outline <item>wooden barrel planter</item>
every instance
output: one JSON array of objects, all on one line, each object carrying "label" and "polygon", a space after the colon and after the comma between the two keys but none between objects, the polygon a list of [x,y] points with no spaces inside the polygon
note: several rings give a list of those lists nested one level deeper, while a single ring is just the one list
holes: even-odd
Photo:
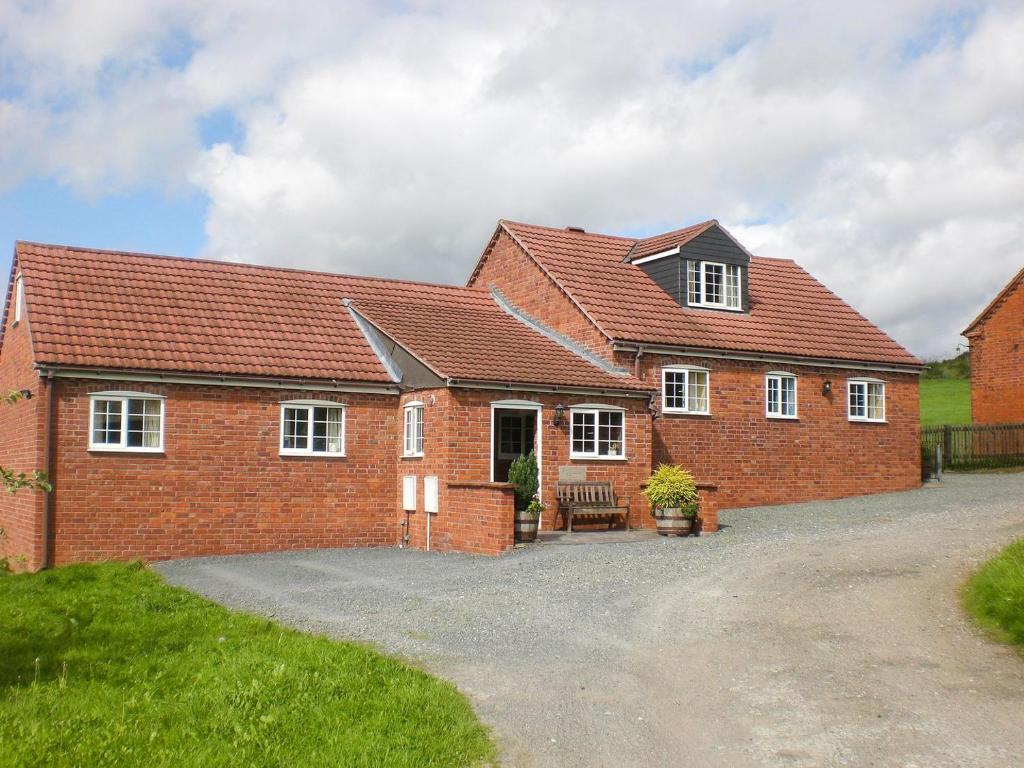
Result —
[{"label": "wooden barrel planter", "polygon": [[516,510],[514,520],[514,537],[515,541],[523,543],[530,543],[535,541],[537,537],[539,518],[539,514],[522,510]]},{"label": "wooden barrel planter", "polygon": [[683,508],[665,508],[655,510],[653,514],[656,520],[657,534],[665,536],[687,536],[692,533],[695,523],[695,518],[687,516]]}]

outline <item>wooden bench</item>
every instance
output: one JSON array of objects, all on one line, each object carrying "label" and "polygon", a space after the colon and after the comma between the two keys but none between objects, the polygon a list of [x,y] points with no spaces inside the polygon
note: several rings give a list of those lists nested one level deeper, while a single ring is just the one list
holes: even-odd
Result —
[{"label": "wooden bench", "polygon": [[556,489],[559,511],[564,515],[567,533],[572,533],[574,519],[592,520],[610,517],[609,530],[621,519],[628,531],[628,502],[620,505],[610,482],[582,481],[558,481]]}]

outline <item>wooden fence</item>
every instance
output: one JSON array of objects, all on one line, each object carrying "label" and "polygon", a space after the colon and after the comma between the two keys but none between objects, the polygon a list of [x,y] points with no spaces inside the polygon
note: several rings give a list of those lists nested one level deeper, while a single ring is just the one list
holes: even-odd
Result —
[{"label": "wooden fence", "polygon": [[941,449],[941,469],[965,469],[1012,466],[1024,464],[1024,424],[1003,424],[999,425],[951,425],[921,428],[923,474],[930,475],[935,473],[936,446]]}]

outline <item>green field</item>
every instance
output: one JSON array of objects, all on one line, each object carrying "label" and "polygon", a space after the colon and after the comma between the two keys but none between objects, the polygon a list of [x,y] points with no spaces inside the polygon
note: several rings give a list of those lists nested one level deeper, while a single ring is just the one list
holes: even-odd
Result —
[{"label": "green field", "polygon": [[1024,538],[1010,545],[973,575],[964,588],[963,597],[965,607],[980,625],[992,633],[996,639],[1018,646],[1024,652]]},{"label": "green field", "polygon": [[920,411],[921,425],[926,426],[953,424],[971,424],[970,395],[970,381],[961,379],[933,379],[923,378],[920,382]]},{"label": "green field", "polygon": [[464,766],[494,759],[494,746],[464,697],[453,686],[363,646],[300,633],[267,620],[231,612],[186,591],[168,586],[160,577],[138,564],[106,564],[65,567],[36,574],[0,575],[0,766],[339,766]]}]

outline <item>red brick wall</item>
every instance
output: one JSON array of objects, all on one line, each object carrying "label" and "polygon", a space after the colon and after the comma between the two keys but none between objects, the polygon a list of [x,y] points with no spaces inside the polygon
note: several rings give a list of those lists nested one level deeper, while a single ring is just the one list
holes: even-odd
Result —
[{"label": "red brick wall", "polygon": [[[34,369],[27,312],[19,323],[13,324],[13,307],[8,315],[3,344],[0,348],[0,395],[23,389],[31,390],[34,398],[10,404],[0,404],[0,466],[29,474],[36,470],[45,470],[42,435],[45,395],[38,375]],[[45,493],[23,489],[13,495],[0,491],[0,527],[6,532],[0,539],[0,557],[8,557],[11,567],[33,569],[40,567],[43,557],[42,522],[45,509]]]},{"label": "red brick wall", "polygon": [[[187,385],[165,385],[67,380],[59,382],[56,421],[57,476],[55,557],[57,564],[88,560],[137,558],[152,559],[320,547],[396,545],[399,531],[388,511],[396,498],[394,459],[399,450],[400,420],[395,396]],[[166,394],[165,455],[88,452],[89,392],[119,389]],[[346,458],[284,457],[279,455],[280,402],[286,399],[328,399],[346,404]]]},{"label": "red brick wall", "polygon": [[[908,489],[920,485],[918,377],[913,375],[685,357],[646,355],[642,358],[643,378],[660,388],[661,368],[667,364],[688,364],[710,368],[710,416],[663,414],[654,422],[653,463],[677,463],[692,471],[699,482],[716,484],[719,490],[705,496],[717,508],[778,504]],[[849,422],[846,409],[846,379],[860,375],[886,380],[886,424]],[[768,419],[765,414],[765,373],[781,368],[798,376],[798,420]],[[833,382],[830,396],[821,395],[825,380]]]},{"label": "red brick wall", "polygon": [[1024,281],[1011,291],[970,338],[972,418],[976,424],[1024,423]]},{"label": "red brick wall", "polygon": [[473,278],[471,285],[482,287],[496,286],[511,303],[549,327],[576,341],[594,353],[608,357],[610,346],[607,338],[504,230],[489,247],[479,273]]}]

